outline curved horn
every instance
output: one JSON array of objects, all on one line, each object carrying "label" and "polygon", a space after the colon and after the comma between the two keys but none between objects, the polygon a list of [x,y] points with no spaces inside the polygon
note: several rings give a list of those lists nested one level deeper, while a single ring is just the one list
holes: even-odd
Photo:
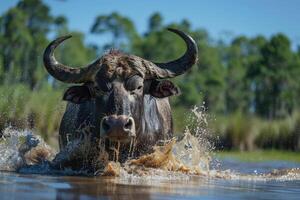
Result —
[{"label": "curved horn", "polygon": [[[180,75],[184,73],[189,69],[197,62],[198,56],[198,50],[197,45],[193,38],[190,36],[179,30],[171,28],[168,28],[168,30],[177,34],[178,35],[185,41],[187,48],[186,52],[179,58],[173,61],[172,61],[165,63],[146,63],[151,65],[147,67],[151,68],[150,69],[146,77],[150,79],[153,78],[171,78]],[[157,66],[153,66],[153,64],[155,65]]]},{"label": "curved horn", "polygon": [[98,59],[94,62],[93,63],[83,67],[79,68],[74,68],[64,65],[60,63],[55,59],[54,52],[55,48],[63,42],[63,41],[72,37],[73,36],[69,35],[67,36],[63,36],[56,39],[50,43],[47,47],[44,52],[43,61],[44,59],[44,65],[47,71],[55,78],[63,82],[70,83],[83,83],[88,81],[92,81],[92,78],[94,73],[98,68],[100,61],[100,59]]}]

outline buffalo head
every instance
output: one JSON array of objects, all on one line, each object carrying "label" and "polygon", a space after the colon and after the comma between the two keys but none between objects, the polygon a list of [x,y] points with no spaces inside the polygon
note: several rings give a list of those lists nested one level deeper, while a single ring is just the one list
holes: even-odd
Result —
[{"label": "buffalo head", "polygon": [[164,79],[175,77],[184,73],[197,61],[197,46],[194,40],[189,36],[183,32],[175,29],[168,29],[181,37],[186,43],[187,49],[183,56],[173,61],[165,63],[154,63],[133,55],[127,55],[117,51],[111,51],[87,66],[73,68],[60,63],[54,58],[54,51],[57,46],[65,40],[72,36],[60,37],[49,44],[44,53],[44,64],[48,72],[55,78],[66,83],[79,83],[83,85],[71,86],[65,93],[63,99],[76,104],[80,104],[89,101],[95,101],[95,114],[98,119],[100,137],[105,137],[113,141],[119,140],[123,142],[130,141],[131,137],[134,137],[141,133],[141,119],[145,111],[144,106],[144,96],[148,95],[154,98],[164,98],[169,96],[178,94],[179,90],[172,82]]}]

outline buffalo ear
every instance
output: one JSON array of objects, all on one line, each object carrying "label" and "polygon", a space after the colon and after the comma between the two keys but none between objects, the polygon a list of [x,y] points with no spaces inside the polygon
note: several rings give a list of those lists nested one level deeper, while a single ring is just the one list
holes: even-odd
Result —
[{"label": "buffalo ear", "polygon": [[68,101],[69,101],[76,104],[80,104],[87,101],[91,100],[93,97],[93,96],[90,89],[88,85],[84,85],[80,86],[73,86],[68,88],[64,94],[63,99],[63,100]]},{"label": "buffalo ear", "polygon": [[158,98],[162,98],[180,94],[180,90],[175,84],[168,80],[156,81],[158,80],[153,80],[151,83],[149,90],[149,94],[153,96]]}]

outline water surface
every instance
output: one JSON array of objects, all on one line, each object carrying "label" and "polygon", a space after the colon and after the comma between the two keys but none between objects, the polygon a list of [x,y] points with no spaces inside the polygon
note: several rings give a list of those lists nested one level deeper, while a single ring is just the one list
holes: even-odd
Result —
[{"label": "water surface", "polygon": [[159,175],[140,177],[130,176],[124,177],[91,177],[69,176],[54,176],[26,174],[20,174],[12,172],[0,172],[0,189],[1,199],[98,199],[102,198],[107,199],[204,199],[299,199],[300,195],[300,180],[296,179],[290,180],[277,176],[272,179],[256,179],[254,174],[261,173],[267,173],[272,171],[274,165],[282,169],[296,167],[300,167],[299,163],[284,162],[278,161],[254,163],[246,163],[231,159],[222,160],[221,170],[231,169],[229,173],[234,174],[241,173],[250,174],[251,179],[239,178],[235,176],[230,179],[214,178],[210,177],[179,174],[175,176],[163,176]]},{"label": "water surface", "polygon": [[[47,165],[36,165],[25,156],[24,152],[28,150],[30,156],[41,147],[47,160],[52,160],[56,152],[39,137],[28,131],[19,131],[8,129],[4,131],[4,136],[0,142],[0,199],[28,199],[32,200],[39,199],[157,199],[300,199],[300,163],[283,161],[245,162],[239,161],[228,156],[217,162],[212,154],[213,146],[207,139],[210,133],[207,127],[206,114],[195,109],[191,111],[196,116],[194,124],[199,124],[195,127],[187,128],[186,132],[181,140],[173,140],[155,148],[153,154],[143,156],[134,161],[135,165],[119,165],[119,171],[114,177],[94,176],[68,176],[78,174],[72,171],[64,170],[58,172],[49,170]],[[26,164],[34,167],[20,170],[24,174],[14,172]]]}]

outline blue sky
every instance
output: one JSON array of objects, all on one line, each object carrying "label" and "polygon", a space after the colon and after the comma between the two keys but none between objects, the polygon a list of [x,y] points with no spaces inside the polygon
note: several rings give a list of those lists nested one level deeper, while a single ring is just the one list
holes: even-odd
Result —
[{"label": "blue sky", "polygon": [[[210,0],[206,1],[198,0],[67,0],[63,1],[59,0],[44,0],[44,2],[50,6],[53,15],[65,15],[69,21],[69,27],[73,30],[78,30],[87,34],[87,42],[96,42],[100,38],[89,33],[90,28],[94,20],[97,15],[107,14],[116,11],[132,19],[136,25],[139,32],[145,31],[147,27],[147,20],[152,13],[158,11],[163,15],[165,23],[176,21],[178,22],[185,18],[191,22],[193,28],[204,28],[216,39],[230,35],[234,36],[242,34],[249,36],[253,36],[258,34],[262,34],[268,37],[278,32],[282,32],[289,36],[293,43],[293,46],[300,45],[300,0]],[[0,4],[0,14],[16,4],[18,0],[3,0]]]}]

